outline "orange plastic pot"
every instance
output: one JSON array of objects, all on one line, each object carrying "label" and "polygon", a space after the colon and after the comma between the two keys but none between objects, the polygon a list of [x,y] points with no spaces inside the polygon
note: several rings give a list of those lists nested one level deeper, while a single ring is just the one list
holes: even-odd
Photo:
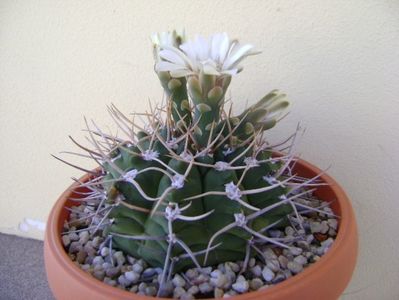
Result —
[{"label": "orange plastic pot", "polygon": [[[354,213],[348,198],[340,186],[329,176],[325,174],[320,177],[329,186],[321,186],[316,192],[317,196],[326,201],[332,201],[331,206],[335,213],[340,216],[338,233],[335,241],[328,252],[317,262],[307,268],[302,272],[270,288],[235,296],[231,299],[238,300],[262,299],[275,300],[285,300],[289,299],[304,300],[314,299],[335,300],[340,296],[349,282],[355,266],[358,250],[358,239],[357,228]],[[91,300],[130,299],[143,300],[160,299],[151,297],[137,295],[108,285],[96,279],[89,274],[83,271],[71,261],[63,247],[60,236],[63,224],[68,216],[68,211],[63,207],[74,205],[68,198],[80,196],[73,191],[77,189],[77,184],[73,184],[70,188],[61,195],[50,213],[46,229],[44,246],[45,266],[50,287],[56,299],[61,300],[79,299]],[[321,173],[321,170],[305,161],[299,160],[295,168],[298,175],[306,177],[312,177]],[[85,181],[90,177],[86,175],[80,180]]]}]

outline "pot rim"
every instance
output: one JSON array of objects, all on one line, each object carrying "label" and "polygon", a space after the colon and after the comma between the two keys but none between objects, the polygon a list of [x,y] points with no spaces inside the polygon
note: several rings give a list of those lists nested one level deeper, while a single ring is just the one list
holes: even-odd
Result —
[{"label": "pot rim", "polygon": [[[247,299],[248,295],[252,298],[272,296],[276,292],[282,294],[289,294],[305,282],[317,277],[317,274],[327,269],[344,255],[345,247],[341,247],[352,237],[348,234],[352,231],[354,226],[356,231],[355,217],[353,210],[347,195],[334,179],[317,167],[302,159],[298,159],[297,164],[315,174],[321,174],[320,179],[328,184],[328,188],[332,190],[335,196],[335,200],[339,208],[339,213],[334,212],[340,216],[339,223],[339,228],[334,242],[328,251],[315,263],[307,267],[301,272],[277,284],[266,289],[246,293],[230,297],[235,300],[240,300]],[[152,300],[156,299],[165,300],[169,300],[172,298],[159,298],[134,294],[105,284],[79,268],[69,257],[64,249],[59,228],[60,224],[60,216],[67,200],[75,188],[79,187],[76,181],[66,190],[61,195],[53,207],[49,216],[46,228],[45,239],[55,258],[68,274],[75,277],[84,284],[98,290],[102,290],[106,294],[119,299],[129,299],[134,295],[134,299],[143,300]],[[86,174],[79,179],[86,182],[91,174]],[[204,300],[211,300],[216,298],[208,298]]]}]

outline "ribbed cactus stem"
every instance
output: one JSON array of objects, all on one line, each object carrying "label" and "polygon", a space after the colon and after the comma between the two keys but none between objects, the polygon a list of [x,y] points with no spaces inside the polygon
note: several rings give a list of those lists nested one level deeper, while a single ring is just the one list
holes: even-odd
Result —
[{"label": "ribbed cactus stem", "polygon": [[190,125],[192,119],[189,101],[188,98],[186,84],[186,80],[184,77],[176,78],[172,78],[168,72],[158,72],[158,76],[166,94],[167,95],[173,120],[178,127],[182,127],[181,122],[184,122],[186,126]]},{"label": "ribbed cactus stem", "polygon": [[195,140],[200,150],[207,146],[217,133],[215,129],[219,123],[221,110],[224,104],[224,97],[231,80],[231,76],[219,76],[204,74],[201,72],[199,76],[190,76],[187,83],[187,88],[189,92],[190,99],[192,100],[194,107],[194,124],[198,124],[197,125],[194,131]]}]

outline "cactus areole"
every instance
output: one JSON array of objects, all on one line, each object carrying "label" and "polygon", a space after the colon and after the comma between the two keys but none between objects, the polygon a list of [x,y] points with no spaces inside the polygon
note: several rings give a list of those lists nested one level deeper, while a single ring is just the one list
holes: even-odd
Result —
[{"label": "cactus areole", "polygon": [[[247,260],[257,254],[256,244],[271,243],[284,248],[291,248],[288,244],[268,236],[266,231],[274,226],[286,226],[289,214],[301,221],[297,209],[313,209],[303,204],[299,204],[294,200],[308,192],[307,187],[317,185],[317,176],[307,180],[292,173],[291,165],[296,160],[290,150],[287,155],[271,156],[275,148],[265,141],[264,132],[274,126],[288,105],[285,94],[274,90],[238,115],[232,115],[231,105],[226,108],[226,92],[233,77],[242,70],[241,63],[247,57],[256,54],[252,45],[241,44],[236,40],[230,40],[226,33],[216,34],[207,39],[199,36],[192,40],[186,40],[185,35],[174,31],[153,35],[153,47],[155,62],[155,70],[166,96],[162,104],[157,105],[148,113],[135,115],[131,118],[124,115],[114,106],[109,107],[110,114],[126,137],[115,137],[101,131],[94,122],[91,126],[86,122],[93,150],[80,146],[101,166],[88,182],[81,182],[82,186],[88,189],[87,200],[99,200],[97,212],[101,219],[100,226],[113,247],[145,260],[150,266],[163,268],[161,287],[170,274],[192,267],[200,267],[214,265],[228,261]],[[145,125],[137,122],[138,117],[146,119]],[[295,140],[295,134],[290,140]]]}]

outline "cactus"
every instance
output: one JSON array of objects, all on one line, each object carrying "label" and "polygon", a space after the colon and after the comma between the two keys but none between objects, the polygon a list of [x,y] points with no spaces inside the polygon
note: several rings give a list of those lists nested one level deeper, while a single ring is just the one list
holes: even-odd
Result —
[{"label": "cactus", "polygon": [[232,116],[231,109],[225,110],[225,94],[233,76],[243,70],[238,64],[248,56],[255,54],[251,45],[242,45],[223,34],[216,34],[207,40],[199,36],[194,41],[186,41],[185,36],[174,32],[154,35],[155,71],[165,92],[167,103],[158,106],[145,115],[148,123],[143,127],[113,106],[109,108],[112,118],[127,137],[122,139],[104,133],[94,124],[87,127],[94,150],[81,146],[100,166],[98,173],[93,173],[93,179],[80,184],[91,191],[86,196],[88,201],[98,200],[97,212],[101,219],[96,228],[102,227],[112,246],[133,256],[143,258],[149,265],[163,268],[161,286],[171,274],[189,267],[214,265],[222,262],[243,260],[247,262],[250,257],[257,255],[257,243],[270,243],[286,248],[290,246],[266,234],[266,230],[286,223],[290,214],[298,215],[294,199],[301,195],[301,189],[312,181],[297,178],[291,173],[290,164],[294,159],[292,155],[274,156],[272,147],[264,141],[264,132],[274,126],[288,104],[286,95],[276,90],[271,92],[237,116]]}]

